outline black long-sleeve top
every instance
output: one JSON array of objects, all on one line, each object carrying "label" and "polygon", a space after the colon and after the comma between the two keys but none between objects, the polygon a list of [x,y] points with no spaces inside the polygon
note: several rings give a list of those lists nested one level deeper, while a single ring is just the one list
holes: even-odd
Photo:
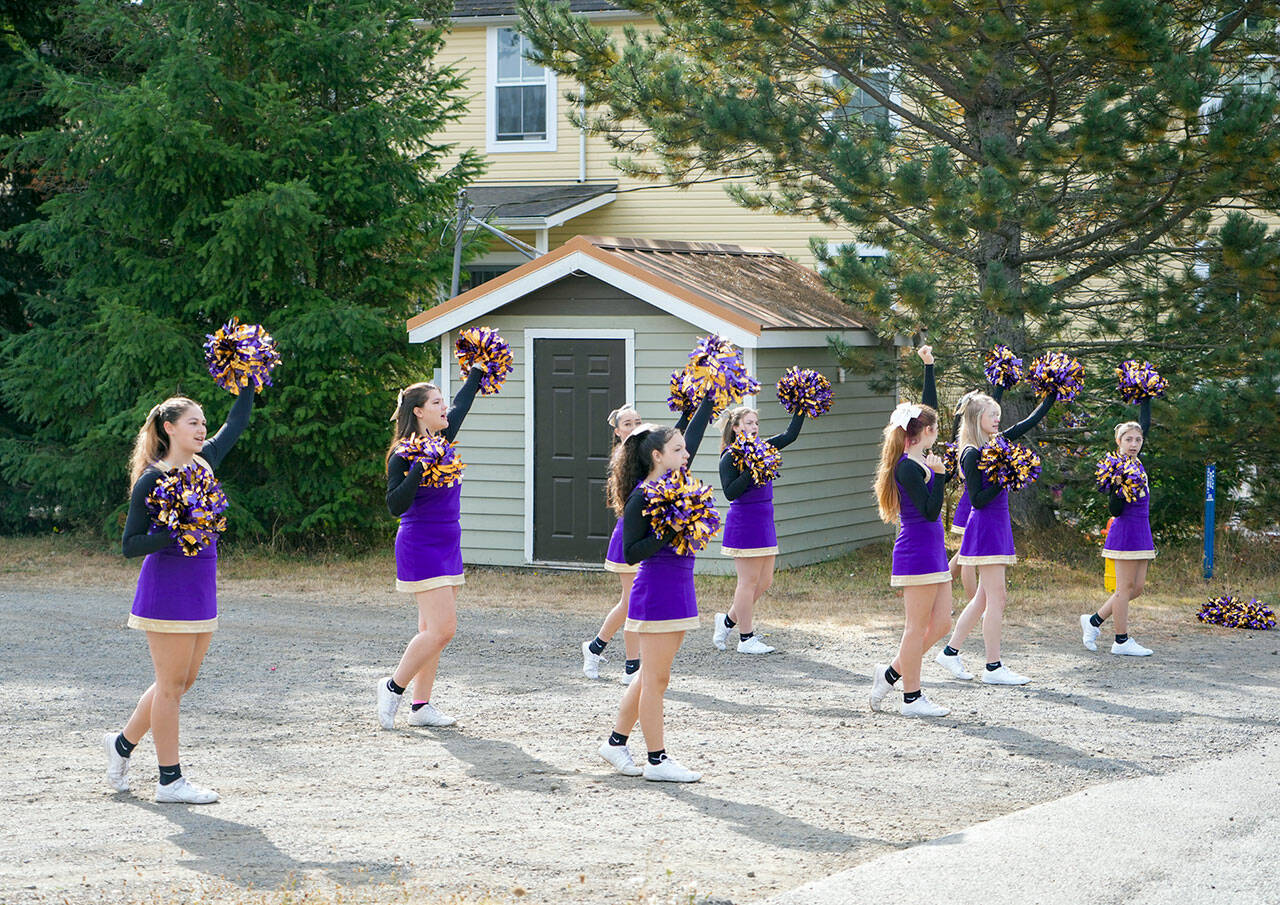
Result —
[{"label": "black long-sleeve top", "polygon": [[[175,539],[166,531],[150,533],[152,526],[151,515],[145,502],[156,485],[166,474],[154,463],[143,471],[131,491],[129,508],[123,532],[122,551],[125,557],[132,558],[157,552],[173,543]],[[199,455],[215,470],[248,426],[256,393],[250,388],[244,388],[238,395],[225,422],[213,436],[205,441]]]},{"label": "black long-sleeve top", "polygon": [[[386,503],[390,514],[398,518],[408,510],[414,501],[421,481],[424,465],[420,462],[410,463],[406,458],[394,454],[388,459]],[[453,402],[446,415],[447,425],[441,436],[451,443],[457,435],[470,408],[485,372],[484,367],[472,366],[467,380],[455,396]]]},{"label": "black long-sleeve top", "polygon": [[[719,464],[719,474],[723,491],[727,499],[731,502],[756,486],[750,472],[738,469],[730,448],[726,447],[722,452]],[[794,442],[798,437],[805,418],[804,410],[800,410],[793,415],[787,428],[784,432],[769,438],[765,442],[780,450]]]},{"label": "black long-sleeve top", "polygon": [[[901,459],[895,469],[895,476],[910,501],[926,520],[933,521],[939,518],[943,504],[947,478],[945,474],[935,474],[931,485],[928,481],[927,468],[908,458]],[[924,384],[921,403],[936,409],[937,405],[936,385],[933,365],[925,365]]]},{"label": "black long-sleeve top", "polygon": [[[1146,439],[1149,435],[1151,420],[1151,398],[1145,398],[1140,404],[1139,422],[1144,438],[1144,450],[1146,447]],[[1124,513],[1127,502],[1120,491],[1112,490],[1109,494],[1109,509],[1111,516],[1117,517]]]},{"label": "black long-sleeve top", "polygon": [[[997,497],[1002,489],[1000,485],[994,483],[984,486],[984,479],[979,467],[980,450],[970,447],[962,451],[959,460],[960,468],[971,504],[976,509],[984,508]],[[1045,417],[1056,399],[1055,394],[1048,394],[1027,418],[1000,433],[1009,441],[1013,441],[1025,435]]]},{"label": "black long-sleeve top", "polygon": [[[651,556],[670,543],[674,536],[671,532],[655,533],[650,522],[643,512],[646,503],[644,493],[637,487],[629,496],[624,508],[623,519],[623,534],[624,556],[628,564],[634,565]],[[684,433],[685,444],[688,452],[688,466],[691,467],[710,420],[715,400],[710,394],[701,401],[689,422],[688,428]]]}]

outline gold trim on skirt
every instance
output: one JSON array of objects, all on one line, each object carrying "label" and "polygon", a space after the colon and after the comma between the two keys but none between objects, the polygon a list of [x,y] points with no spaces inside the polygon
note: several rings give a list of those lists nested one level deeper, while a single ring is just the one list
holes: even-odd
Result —
[{"label": "gold trim on skirt", "polygon": [[218,617],[205,620],[164,620],[138,616],[131,613],[126,624],[128,628],[160,633],[188,634],[212,632],[217,629]]},{"label": "gold trim on skirt", "polygon": [[778,555],[779,549],[776,545],[771,547],[751,548],[734,548],[722,546],[720,551],[722,555],[737,558],[741,558],[762,557],[772,555]]},{"label": "gold trim on skirt", "polygon": [[1157,553],[1153,550],[1131,551],[1125,551],[1109,550],[1104,548],[1101,553],[1102,557],[1114,560],[1126,560],[1130,561],[1145,560],[1151,560],[1156,558]]},{"label": "gold trim on skirt", "polygon": [[440,576],[414,581],[408,581],[396,580],[396,590],[402,592],[413,593],[432,590],[444,587],[465,585],[465,579],[463,573],[458,575]]},{"label": "gold trim on skirt", "polygon": [[891,575],[890,587],[907,587],[928,585],[944,583],[950,583],[952,579],[950,571],[911,575]]},{"label": "gold trim on skirt", "polygon": [[619,563],[606,559],[604,562],[604,570],[618,574],[636,574],[639,570],[639,564],[632,565],[625,563]]},{"label": "gold trim on skirt", "polygon": [[973,565],[975,566],[997,564],[1011,565],[1016,564],[1018,560],[1016,554],[1004,555],[974,556],[956,555],[956,562],[961,565]]},{"label": "gold trim on skirt", "polygon": [[696,616],[666,620],[641,620],[627,619],[624,626],[624,631],[646,633],[658,633],[684,631],[700,628],[700,617]]}]

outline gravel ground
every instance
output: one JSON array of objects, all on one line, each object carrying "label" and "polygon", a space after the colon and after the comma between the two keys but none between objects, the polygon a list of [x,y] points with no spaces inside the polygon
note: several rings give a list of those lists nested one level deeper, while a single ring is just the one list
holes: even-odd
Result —
[{"label": "gravel ground", "polygon": [[1139,636],[1157,655],[1141,661],[1082,650],[1075,619],[1090,603],[1064,600],[1059,616],[1007,628],[1006,660],[1036,681],[1020,690],[954,682],[929,663],[924,689],[954,712],[940,721],[915,721],[866,710],[869,668],[895,647],[899,628],[891,623],[765,627],[780,653],[758,659],[711,649],[709,627],[687,637],[675,665],[667,709],[668,749],[705,778],[691,787],[648,783],[615,775],[596,755],[621,694],[619,650],[596,683],[581,676],[578,646],[598,625],[599,616],[487,606],[484,590],[463,589],[458,637],[443,657],[435,703],[460,719],[456,728],[379,730],[374,715],[373,684],[393,666],[415,622],[411,607],[383,592],[341,601],[323,593],[264,592],[256,582],[223,582],[222,622],[198,683],[184,702],[183,765],[188,776],[221,792],[222,802],[205,808],[153,804],[156,769],[149,739],[134,754],[134,793],[114,794],[102,779],[101,733],[119,727],[151,676],[143,635],[122,628],[133,590],[122,585],[80,592],[7,577],[0,585],[0,727],[9,739],[10,765],[0,792],[0,902],[283,901],[280,888],[311,892],[319,901],[598,902],[749,903],[897,849],[1115,778],[1152,774],[1234,750],[1280,725],[1280,639],[1273,633],[1209,629],[1184,620],[1153,621]]}]

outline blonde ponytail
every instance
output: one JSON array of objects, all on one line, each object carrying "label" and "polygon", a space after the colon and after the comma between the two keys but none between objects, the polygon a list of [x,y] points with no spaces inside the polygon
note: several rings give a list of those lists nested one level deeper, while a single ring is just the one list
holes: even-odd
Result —
[{"label": "blonde ponytail", "polygon": [[169,439],[163,428],[163,423],[175,423],[189,409],[198,404],[186,397],[170,397],[150,410],[136,437],[130,460],[130,489],[135,484],[145,469],[164,457],[169,452]]}]

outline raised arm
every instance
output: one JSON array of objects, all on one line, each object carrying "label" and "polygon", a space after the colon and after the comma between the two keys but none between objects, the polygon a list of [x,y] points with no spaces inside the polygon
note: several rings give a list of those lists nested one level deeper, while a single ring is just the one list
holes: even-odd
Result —
[{"label": "raised arm", "polygon": [[223,425],[214,435],[203,444],[200,455],[215,470],[247,427],[254,404],[256,394],[252,388],[247,387],[241,389]]},{"label": "raised arm", "polygon": [[447,425],[442,436],[451,443],[457,435],[473,402],[481,381],[485,373],[485,369],[479,365],[473,365],[468,374],[467,380],[455,396],[454,400],[447,413]]},{"label": "raised arm", "polygon": [[686,449],[689,457],[687,464],[691,467],[710,420],[714,404],[714,397],[709,394],[702,399],[689,424],[688,429],[684,432]]},{"label": "raised arm", "polygon": [[895,476],[903,488],[912,504],[927,521],[936,521],[941,513],[945,492],[945,475],[935,474],[932,485],[927,483],[925,472],[919,464],[909,459],[901,459],[895,470]]},{"label": "raised arm", "polygon": [[1139,421],[1143,435],[1144,443],[1144,448],[1149,437],[1151,422],[1151,400],[1149,397],[1143,399],[1140,404]]},{"label": "raised arm", "polygon": [[787,429],[782,433],[769,438],[766,442],[780,450],[794,442],[798,437],[805,419],[805,412],[801,410],[793,414]]},{"label": "raised arm", "polygon": [[154,534],[150,533],[152,526],[151,517],[146,505],[146,499],[163,476],[157,468],[146,469],[135,484],[131,492],[129,508],[124,528],[122,543],[122,554],[128,558],[143,556],[156,552],[170,545],[174,540],[166,530]]},{"label": "raised arm", "polygon": [[921,400],[922,404],[930,407],[936,410],[938,406],[934,368],[933,363],[926,363],[924,367],[924,382]]},{"label": "raised arm", "polygon": [[1014,441],[1027,433],[1033,428],[1045,417],[1052,406],[1056,398],[1055,394],[1048,394],[1028,417],[1022,421],[1001,432],[1004,437],[1010,441]]},{"label": "raised arm", "polygon": [[403,515],[413,503],[422,478],[423,468],[422,462],[416,462],[411,465],[407,459],[398,455],[392,455],[388,461],[387,472],[387,481],[386,504],[390,514],[397,518]]}]

